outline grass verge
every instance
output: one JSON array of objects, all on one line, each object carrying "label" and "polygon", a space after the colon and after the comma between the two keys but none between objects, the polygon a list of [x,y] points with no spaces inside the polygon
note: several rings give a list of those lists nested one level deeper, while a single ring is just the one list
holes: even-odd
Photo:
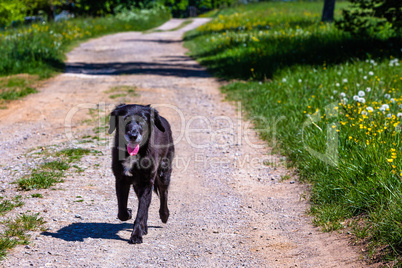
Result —
[{"label": "grass verge", "polygon": [[[261,134],[275,149],[285,155],[298,170],[301,178],[311,183],[311,212],[315,217],[314,222],[327,231],[344,229],[347,219],[354,219],[352,231],[367,242],[372,257],[380,257],[401,264],[402,242],[402,221],[401,217],[402,189],[402,144],[401,125],[402,113],[401,68],[399,63],[401,39],[385,31],[366,39],[361,39],[339,31],[331,24],[319,23],[323,3],[311,2],[270,2],[236,7],[220,11],[215,20],[187,34],[185,44],[190,50],[192,55],[217,76],[229,80],[244,80],[240,82],[233,82],[222,88],[228,99],[241,102]],[[339,8],[347,6],[346,2],[340,2],[335,13],[339,16]]]},{"label": "grass verge", "polygon": [[[161,8],[156,8],[149,10],[140,10],[126,11],[115,16],[99,18],[74,19],[57,22],[42,24],[34,24],[0,31],[0,76],[8,76],[0,79],[0,100],[5,101],[23,97],[27,94],[36,92],[32,84],[31,79],[26,79],[16,78],[11,75],[24,73],[37,76],[40,79],[47,78],[56,72],[60,72],[64,70],[64,65],[65,53],[70,50],[80,42],[96,37],[107,34],[126,31],[142,31],[150,29],[160,25],[171,18],[168,10]],[[16,79],[19,86],[8,86],[9,83],[14,83]]]}]

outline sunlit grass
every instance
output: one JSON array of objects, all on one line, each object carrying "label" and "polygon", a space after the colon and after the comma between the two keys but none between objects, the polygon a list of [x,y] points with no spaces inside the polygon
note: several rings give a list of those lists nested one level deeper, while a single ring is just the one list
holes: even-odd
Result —
[{"label": "sunlit grass", "polygon": [[29,244],[30,235],[26,232],[38,229],[42,225],[45,223],[43,219],[36,214],[23,214],[12,220],[6,221],[3,225],[0,232],[0,261],[6,256],[8,250],[9,250],[20,244],[26,245]]},{"label": "sunlit grass", "polygon": [[[65,53],[84,40],[107,34],[126,31],[144,31],[160,25],[170,18],[169,10],[157,8],[151,10],[143,10],[122,13],[115,16],[103,17],[103,18],[72,19],[59,22],[33,24],[29,26],[22,26],[17,28],[10,28],[5,30],[0,30],[0,77],[24,73],[37,75],[39,78],[47,78],[56,72],[60,72],[64,70]],[[26,95],[37,91],[32,86],[33,82],[20,77],[0,78],[0,100],[12,100],[24,97]],[[10,83],[12,80],[19,79],[20,81],[32,82],[22,86],[10,86],[5,84],[5,82]]]}]

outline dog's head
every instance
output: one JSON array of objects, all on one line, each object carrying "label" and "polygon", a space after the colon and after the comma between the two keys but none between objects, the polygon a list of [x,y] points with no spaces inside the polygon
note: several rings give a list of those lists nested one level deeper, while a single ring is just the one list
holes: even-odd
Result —
[{"label": "dog's head", "polygon": [[148,143],[151,134],[155,127],[164,133],[165,131],[158,112],[149,105],[145,106],[139,105],[132,105],[120,104],[110,113],[109,130],[110,135],[116,128],[117,134],[117,138],[119,138],[119,144],[126,144],[128,153],[131,155],[136,155],[141,147]]}]

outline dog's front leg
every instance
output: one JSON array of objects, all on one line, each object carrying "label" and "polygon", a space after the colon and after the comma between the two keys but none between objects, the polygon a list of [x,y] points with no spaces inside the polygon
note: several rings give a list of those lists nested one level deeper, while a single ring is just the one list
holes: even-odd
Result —
[{"label": "dog's front leg", "polygon": [[147,226],[148,212],[151,201],[152,195],[152,184],[145,185],[133,185],[138,198],[139,204],[136,219],[134,223],[133,231],[130,239],[130,243],[137,244],[142,243],[142,236],[147,233]]},{"label": "dog's front leg", "polygon": [[130,183],[128,182],[124,179],[120,178],[116,178],[116,191],[118,203],[118,218],[122,221],[126,221],[132,218],[132,210],[127,208],[127,205],[130,187]]}]

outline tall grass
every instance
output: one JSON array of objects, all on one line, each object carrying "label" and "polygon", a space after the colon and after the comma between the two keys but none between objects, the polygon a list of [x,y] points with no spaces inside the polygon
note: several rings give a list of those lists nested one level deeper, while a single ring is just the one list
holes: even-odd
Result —
[{"label": "tall grass", "polygon": [[82,18],[62,21],[57,23],[35,24],[28,26],[17,28],[10,28],[0,32],[0,74],[1,76],[22,73],[36,74],[42,77],[46,77],[56,71],[62,71],[64,66],[63,62],[65,52],[78,42],[84,40],[106,34],[124,31],[143,31],[157,26],[170,19],[170,13],[165,8],[156,8],[149,10],[139,10],[125,11],[115,16],[111,16],[100,18]]},{"label": "tall grass", "polygon": [[[279,140],[276,149],[287,155],[298,170],[301,178],[312,183],[311,196],[312,212],[315,216],[315,223],[327,230],[343,229],[350,218],[355,220],[354,231],[369,242],[373,250],[385,247],[383,251],[400,260],[402,251],[402,225],[401,214],[402,192],[402,144],[401,123],[402,115],[401,68],[399,63],[401,39],[384,32],[367,39],[360,39],[339,31],[331,24],[319,23],[322,3],[274,3],[270,2],[224,10],[211,22],[188,34],[186,44],[196,58],[217,76],[227,79],[241,79],[249,82],[234,82],[223,88],[229,99],[241,101],[250,116],[262,119],[255,122],[258,129],[268,129],[260,134],[267,141]],[[340,1],[338,8],[347,5]]]}]

